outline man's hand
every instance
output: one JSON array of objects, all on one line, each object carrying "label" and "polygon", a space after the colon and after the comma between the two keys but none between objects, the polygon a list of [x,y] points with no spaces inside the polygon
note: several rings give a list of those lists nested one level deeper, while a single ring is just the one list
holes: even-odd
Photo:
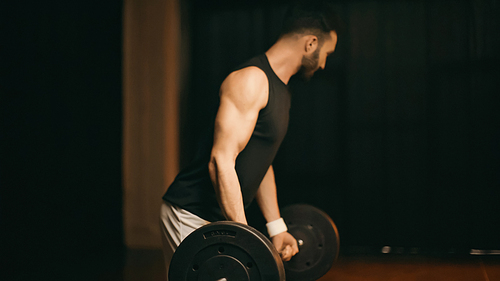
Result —
[{"label": "man's hand", "polygon": [[296,239],[289,233],[287,232],[283,232],[271,238],[274,245],[280,254],[281,257],[283,261],[289,261],[292,257],[293,256],[299,252],[299,251]]}]

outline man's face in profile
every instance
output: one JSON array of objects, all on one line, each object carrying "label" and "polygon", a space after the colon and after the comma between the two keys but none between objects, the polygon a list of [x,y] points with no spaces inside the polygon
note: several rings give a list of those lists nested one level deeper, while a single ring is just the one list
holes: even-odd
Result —
[{"label": "man's face in profile", "polygon": [[308,55],[304,55],[302,59],[302,63],[301,67],[298,72],[302,78],[306,81],[310,80],[314,74],[319,68],[324,69],[326,65],[326,61],[328,56],[334,52],[336,47],[337,41],[337,35],[335,31],[330,31],[330,37],[326,39],[323,45],[315,50],[312,54]]}]

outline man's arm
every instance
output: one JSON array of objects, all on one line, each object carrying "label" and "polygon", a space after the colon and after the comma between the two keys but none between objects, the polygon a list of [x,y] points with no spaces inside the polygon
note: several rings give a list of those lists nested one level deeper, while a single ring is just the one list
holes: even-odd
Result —
[{"label": "man's arm", "polygon": [[274,173],[272,165],[270,166],[267,172],[260,185],[256,195],[256,200],[267,222],[275,221],[280,218],[279,205],[278,207],[277,194]]},{"label": "man's arm", "polygon": [[[273,167],[270,166],[257,191],[256,198],[258,204],[267,222],[272,222],[281,218],[277,198],[277,194]],[[271,238],[274,245],[277,249],[284,261],[290,260],[292,256],[299,252],[296,240],[292,235],[285,231],[276,235]]]},{"label": "man's arm", "polygon": [[222,84],[220,92],[220,103],[215,122],[214,139],[209,166],[209,172],[223,215],[229,220],[247,224],[240,186],[235,167],[236,157],[246,146],[254,130],[260,110],[266,106],[268,101],[268,84],[267,77],[264,72],[256,67],[248,67],[230,74]]}]

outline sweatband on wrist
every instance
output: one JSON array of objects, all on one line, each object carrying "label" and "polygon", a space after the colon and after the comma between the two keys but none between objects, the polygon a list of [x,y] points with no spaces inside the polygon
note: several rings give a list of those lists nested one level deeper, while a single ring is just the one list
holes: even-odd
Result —
[{"label": "sweatband on wrist", "polygon": [[277,235],[288,230],[283,218],[280,218],[276,220],[271,222],[268,222],[266,225],[269,236],[270,237],[276,236]]}]

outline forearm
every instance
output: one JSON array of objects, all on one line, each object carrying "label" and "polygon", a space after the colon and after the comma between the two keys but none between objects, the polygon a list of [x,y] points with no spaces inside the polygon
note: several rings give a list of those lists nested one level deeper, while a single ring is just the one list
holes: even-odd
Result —
[{"label": "forearm", "polygon": [[272,166],[270,166],[265,176],[260,185],[256,195],[256,199],[259,206],[267,222],[275,221],[280,218],[279,205],[278,207],[277,194],[274,173]]},{"label": "forearm", "polygon": [[209,171],[212,183],[214,187],[219,205],[223,214],[227,220],[247,224],[241,190],[238,178],[233,164],[229,161],[218,161],[213,157],[209,164]]}]

